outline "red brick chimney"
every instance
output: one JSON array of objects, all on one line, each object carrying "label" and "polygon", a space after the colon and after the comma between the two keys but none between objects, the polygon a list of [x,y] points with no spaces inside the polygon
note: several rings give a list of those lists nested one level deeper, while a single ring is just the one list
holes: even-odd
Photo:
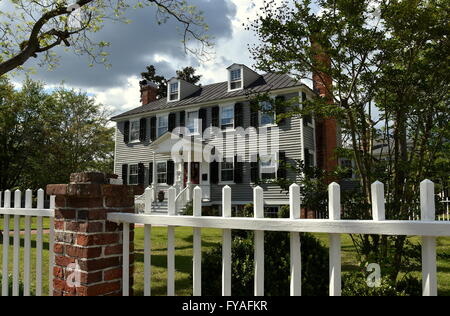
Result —
[{"label": "red brick chimney", "polygon": [[[337,167],[338,163],[335,155],[335,151],[338,145],[337,142],[337,123],[335,118],[331,117],[324,117],[315,119],[316,132],[316,149],[317,163],[318,167],[328,171],[332,171]],[[317,71],[313,73],[313,90],[321,96],[321,97],[326,98],[328,103],[333,103],[331,92],[332,90],[332,79],[330,75],[321,71]],[[320,45],[313,43],[313,48],[317,51],[316,60],[316,65],[322,69],[329,69],[331,65],[331,59],[321,50]]]},{"label": "red brick chimney", "polygon": [[147,80],[142,80],[141,82],[140,80],[140,85],[141,101],[142,105],[145,105],[149,103],[157,100],[158,89],[157,85]]}]

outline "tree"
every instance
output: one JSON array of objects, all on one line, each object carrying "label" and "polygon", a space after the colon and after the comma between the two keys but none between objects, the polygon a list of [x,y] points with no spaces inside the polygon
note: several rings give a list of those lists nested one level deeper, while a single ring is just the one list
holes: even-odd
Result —
[{"label": "tree", "polygon": [[186,67],[181,70],[177,70],[176,73],[178,78],[179,78],[195,85],[196,84],[199,82],[202,76],[200,75],[195,75],[196,69],[192,67],[188,66],[190,67]]},{"label": "tree", "polygon": [[[107,54],[104,50],[109,44],[103,41],[96,43],[90,38],[91,34],[100,30],[107,19],[128,22],[124,17],[124,12],[131,7],[126,0],[79,0],[70,6],[68,0],[26,0],[20,1],[10,0],[13,10],[0,12],[0,44],[2,48],[0,52],[0,76],[23,65],[28,59],[42,57],[41,62],[51,67],[56,65],[57,59],[52,50],[56,46],[63,45],[71,49],[78,54],[87,54],[92,62],[107,63]],[[156,6],[158,23],[163,23],[172,17],[183,26],[182,37],[182,42],[186,51],[199,56],[206,55],[212,44],[205,34],[207,27],[200,12],[194,6],[190,5],[184,0],[139,0],[135,7]]]},{"label": "tree", "polygon": [[45,92],[43,83],[26,79],[21,90],[15,91],[4,77],[0,85],[0,162],[0,189],[13,189],[17,187],[24,189],[34,189],[41,188],[50,183],[65,183],[71,173],[89,170],[112,172],[112,166],[114,146],[114,129],[107,126],[109,115],[102,107],[84,93],[66,89],[61,87],[50,93]]},{"label": "tree", "polygon": [[[447,52],[449,48],[448,2],[440,0],[426,1],[416,0],[372,1],[318,0],[319,11],[315,10],[310,0],[300,1],[285,1],[279,6],[273,1],[266,1],[261,16],[249,26],[261,40],[261,44],[251,49],[260,70],[289,73],[300,79],[309,80],[326,90],[326,98],[317,98],[304,104],[303,110],[293,109],[287,115],[312,114],[319,116],[334,116],[339,122],[347,148],[340,149],[336,154],[354,160],[360,184],[359,195],[367,206],[371,204],[371,184],[378,179],[386,184],[386,210],[388,219],[408,219],[418,208],[418,184],[426,177],[437,182],[442,181],[443,176],[436,166],[438,156],[448,171],[448,160],[441,159],[448,151],[449,81]],[[402,264],[406,262],[405,237],[367,236],[354,236],[354,243],[362,253],[365,260],[384,263],[389,269],[391,279],[396,280]],[[370,207],[361,207],[357,218],[366,219],[371,217]],[[384,144],[384,150],[376,152],[376,144]],[[448,181],[448,174],[443,177]]]},{"label": "tree", "polygon": [[[155,65],[151,65],[146,67],[147,71],[140,74],[143,79],[144,79],[154,83],[158,86],[158,91],[157,96],[158,100],[160,98],[167,97],[167,80],[164,76],[156,74],[156,70],[154,66]],[[200,80],[202,76],[200,75],[195,75],[196,69],[192,67],[186,67],[181,70],[177,70],[176,73],[179,78],[193,84],[197,84]]]}]

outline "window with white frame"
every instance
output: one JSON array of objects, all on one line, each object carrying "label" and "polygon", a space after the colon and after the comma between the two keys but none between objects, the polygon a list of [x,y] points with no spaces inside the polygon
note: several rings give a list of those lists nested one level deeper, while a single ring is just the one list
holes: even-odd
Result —
[{"label": "window with white frame", "polygon": [[242,70],[240,69],[234,69],[230,71],[230,90],[234,90],[241,89],[242,87]]},{"label": "window with white frame", "polygon": [[130,137],[129,141],[132,142],[137,142],[139,141],[140,131],[140,122],[139,120],[135,120],[130,122]]},{"label": "window with white frame", "polygon": [[171,83],[169,87],[170,92],[170,96],[169,97],[170,101],[177,101],[179,97],[179,82],[174,82],[176,83]]},{"label": "window with white frame", "polygon": [[168,131],[168,116],[161,116],[159,117],[158,118],[158,137],[162,136],[162,135]]},{"label": "window with white frame", "polygon": [[226,162],[226,161],[220,163],[220,168],[221,182],[233,182],[234,180],[234,163],[232,162]]},{"label": "window with white frame", "polygon": [[129,165],[129,172],[128,181],[129,185],[137,185],[138,183],[138,165]]},{"label": "window with white frame", "polygon": [[272,154],[274,155],[261,155],[260,158],[260,175],[261,179],[275,179],[276,177],[277,170],[278,166],[276,154]]},{"label": "window with white frame", "polygon": [[227,105],[229,106],[225,106],[221,107],[220,118],[221,129],[224,130],[229,129],[233,129],[234,127],[234,105]]},{"label": "window with white frame", "polygon": [[190,111],[192,112],[187,112],[186,122],[186,126],[189,130],[190,134],[197,134],[198,132],[198,111]]},{"label": "window with white frame", "polygon": [[276,114],[273,108],[273,106],[271,102],[267,101],[264,101],[260,102],[260,125],[263,126],[268,125],[272,125],[274,124],[276,119],[275,116]]},{"label": "window with white frame", "polygon": [[167,182],[167,163],[165,162],[158,162],[157,165],[157,180],[158,184],[166,184]]}]

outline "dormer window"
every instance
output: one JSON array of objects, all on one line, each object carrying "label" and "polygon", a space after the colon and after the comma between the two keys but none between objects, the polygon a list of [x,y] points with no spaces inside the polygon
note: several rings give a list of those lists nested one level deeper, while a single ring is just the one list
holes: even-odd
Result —
[{"label": "dormer window", "polygon": [[237,90],[242,88],[242,69],[240,68],[238,69],[236,69],[230,70],[230,90]]},{"label": "dormer window", "polygon": [[171,83],[169,89],[170,87],[170,91],[169,96],[170,101],[178,101],[179,99],[179,82],[174,82],[176,83]]}]

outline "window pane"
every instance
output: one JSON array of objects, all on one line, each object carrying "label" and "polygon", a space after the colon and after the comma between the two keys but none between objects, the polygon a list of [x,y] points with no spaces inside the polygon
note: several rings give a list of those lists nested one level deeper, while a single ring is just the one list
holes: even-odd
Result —
[{"label": "window pane", "polygon": [[231,71],[231,81],[236,81],[241,80],[241,69],[236,69]]},{"label": "window pane", "polygon": [[133,121],[131,122],[130,133],[130,141],[134,141],[139,140],[139,128],[140,126],[139,121]]},{"label": "window pane", "polygon": [[157,172],[166,172],[166,163],[158,163],[157,166]]},{"label": "window pane", "polygon": [[134,185],[138,184],[138,165],[130,165],[129,170],[129,183],[130,185]]},{"label": "window pane", "polygon": [[233,163],[227,162],[222,162],[221,165],[221,181],[233,181],[234,179],[234,167]]},{"label": "window pane", "polygon": [[157,182],[160,183],[167,183],[167,164],[164,162],[160,162],[162,163],[157,163]]},{"label": "window pane", "polygon": [[159,117],[158,122],[158,136],[160,136],[164,134],[164,133],[168,131],[168,116],[162,116],[164,117]]},{"label": "window pane", "polygon": [[178,91],[178,83],[173,83],[170,85],[170,89],[171,93],[179,92]]},{"label": "window pane", "polygon": [[187,128],[189,129],[190,133],[197,133],[198,131],[198,126],[197,122],[198,118],[198,111],[194,111],[196,112],[188,112],[187,115]]},{"label": "window pane", "polygon": [[273,107],[271,103],[267,101],[264,101],[260,103],[261,111],[261,125],[265,125],[272,124],[275,122],[275,113],[272,111],[270,110],[273,110]]},{"label": "window pane", "polygon": [[241,81],[237,81],[235,82],[231,82],[230,86],[231,90],[238,89],[239,89],[243,86],[242,85]]},{"label": "window pane", "polygon": [[222,107],[221,112],[221,123],[222,129],[233,128],[234,124],[234,106],[229,106],[225,107]]}]

